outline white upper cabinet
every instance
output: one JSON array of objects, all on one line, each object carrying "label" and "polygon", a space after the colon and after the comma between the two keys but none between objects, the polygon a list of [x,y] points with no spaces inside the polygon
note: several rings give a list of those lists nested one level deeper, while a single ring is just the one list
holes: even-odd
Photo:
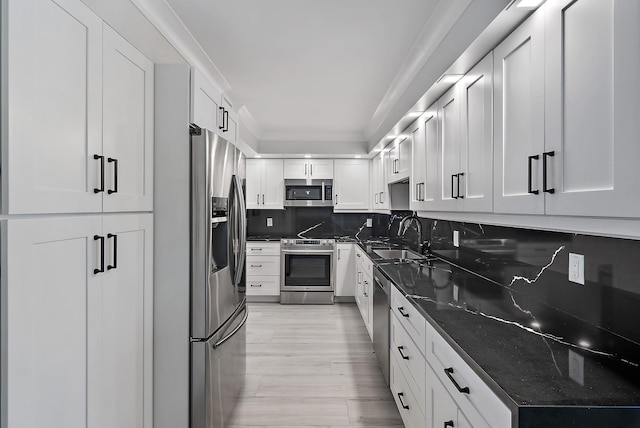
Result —
[{"label": "white upper cabinet", "polygon": [[439,151],[439,181],[437,203],[433,205],[439,210],[451,211],[456,209],[459,196],[461,192],[461,182],[462,178],[460,168],[461,138],[461,95],[460,84],[453,87],[439,99],[438,115],[440,120]]},{"label": "white upper cabinet", "polygon": [[217,132],[228,141],[235,144],[238,140],[239,136],[239,119],[230,101],[223,94],[221,100],[221,104],[218,109],[218,123]]},{"label": "white upper cabinet", "polygon": [[284,159],[284,179],[333,179],[333,159]]},{"label": "white upper cabinet", "polygon": [[283,159],[246,159],[246,205],[247,209],[284,209],[284,192],[283,163]]},{"label": "white upper cabinet", "polygon": [[383,149],[375,158],[371,160],[371,181],[372,207],[374,211],[380,211],[384,212],[390,210],[390,200],[386,174],[388,153]]},{"label": "white upper cabinet", "polygon": [[544,214],[544,200],[542,196],[542,166],[544,146],[544,62],[545,24],[544,7],[532,15],[494,50],[494,211],[498,213],[521,213]]},{"label": "white upper cabinet", "polygon": [[541,193],[545,193],[545,210],[547,214],[619,217],[640,217],[640,199],[638,195],[640,147],[640,50],[637,45],[640,40],[640,3],[636,1],[602,0],[563,0],[546,3],[545,90],[545,149],[547,165],[546,175],[547,187],[540,187]]},{"label": "white upper cabinet", "polygon": [[153,63],[113,30],[105,24],[103,38],[103,145],[105,184],[104,211],[151,211],[153,207],[153,165],[154,67]]},{"label": "white upper cabinet", "polygon": [[191,74],[191,122],[202,128],[207,129],[215,133],[220,133],[219,124],[221,124],[223,116],[220,103],[222,99],[222,95],[214,85],[210,83],[202,73],[198,69],[193,68]]},{"label": "white upper cabinet", "polygon": [[397,139],[387,147],[388,151],[387,164],[386,171],[388,184],[408,179],[411,171],[411,144],[412,142],[411,135],[406,135],[404,132],[403,135]]},{"label": "white upper cabinet", "polygon": [[369,160],[365,159],[336,159],[334,162],[334,181],[333,185],[334,197],[334,211],[368,211],[370,207],[370,190]]},{"label": "white upper cabinet", "polygon": [[2,54],[2,72],[6,74],[6,90],[1,120],[2,136],[2,190],[3,212],[12,214],[29,213],[94,212],[102,210],[102,195],[93,191],[100,185],[100,162],[94,159],[94,154],[102,155],[102,21],[79,0],[12,0],[7,3],[7,25],[2,30],[2,38],[6,40]]},{"label": "white upper cabinet", "polygon": [[491,212],[493,205],[493,70],[493,56],[491,52],[463,77],[460,83],[462,109],[461,110],[460,171],[457,179],[460,190],[457,195],[460,203],[460,209],[464,211]]},{"label": "white upper cabinet", "polygon": [[1,36],[7,40],[8,49],[3,53],[2,62],[7,78],[7,108],[2,115],[2,133],[3,212],[10,214],[39,213],[79,213],[109,211],[151,211],[153,206],[153,64],[105,24],[78,0],[21,0],[8,2],[9,23]]},{"label": "white upper cabinet", "polygon": [[439,155],[439,136],[438,101],[428,108],[426,112],[418,119],[419,125],[414,134],[412,146],[413,153],[412,160],[412,181],[410,206],[412,210],[430,210],[435,208],[439,199],[438,179]]}]

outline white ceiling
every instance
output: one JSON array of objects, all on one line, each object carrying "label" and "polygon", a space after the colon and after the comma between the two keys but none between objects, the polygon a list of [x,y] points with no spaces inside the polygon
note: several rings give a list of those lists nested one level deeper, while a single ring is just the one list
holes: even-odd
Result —
[{"label": "white ceiling", "polygon": [[243,107],[244,120],[250,115],[256,122],[252,128],[259,141],[290,141],[307,147],[309,142],[362,143],[365,148],[371,121],[440,0],[210,0],[206,1],[184,0],[166,0],[215,65],[230,87],[229,94],[237,110]]}]

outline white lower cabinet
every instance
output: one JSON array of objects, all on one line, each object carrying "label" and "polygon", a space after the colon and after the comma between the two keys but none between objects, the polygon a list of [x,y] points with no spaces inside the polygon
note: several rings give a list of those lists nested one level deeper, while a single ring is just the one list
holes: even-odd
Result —
[{"label": "white lower cabinet", "polygon": [[273,298],[280,295],[280,271],[281,267],[280,242],[248,242],[246,246],[247,251],[246,264],[246,294],[249,300],[253,301],[257,301],[265,297]]},{"label": "white lower cabinet", "polygon": [[395,354],[392,353],[390,359],[390,388],[404,424],[406,428],[416,428],[431,427],[431,425],[427,425],[425,416],[421,410],[424,406],[424,401],[422,402],[415,394],[405,376],[401,368],[401,364]]},{"label": "white lower cabinet", "polygon": [[336,246],[336,270],[335,297],[354,297],[356,292],[355,248],[355,244],[349,243],[338,243]]},{"label": "white lower cabinet", "polygon": [[108,216],[90,216],[7,220],[2,229],[6,245],[3,257],[2,286],[2,312],[6,314],[2,336],[2,371],[7,388],[2,390],[0,405],[8,428],[33,428],[45,426],[91,428],[105,427],[150,428],[152,424],[152,276],[153,218],[151,214],[127,214]]},{"label": "white lower cabinet", "polygon": [[355,262],[356,282],[355,299],[366,327],[370,337],[372,339],[373,329],[373,263],[362,249],[356,246],[355,254],[356,258]]}]

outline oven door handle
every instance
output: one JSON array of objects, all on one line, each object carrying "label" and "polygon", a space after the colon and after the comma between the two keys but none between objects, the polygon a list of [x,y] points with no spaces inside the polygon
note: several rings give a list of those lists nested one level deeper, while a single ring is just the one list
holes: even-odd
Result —
[{"label": "oven door handle", "polygon": [[336,251],[332,250],[281,250],[282,254],[304,254],[323,255],[323,254],[330,255],[332,254]]}]

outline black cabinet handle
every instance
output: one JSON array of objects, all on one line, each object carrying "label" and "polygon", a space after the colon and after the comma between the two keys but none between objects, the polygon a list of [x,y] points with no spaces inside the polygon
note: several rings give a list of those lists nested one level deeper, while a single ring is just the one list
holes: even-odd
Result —
[{"label": "black cabinet handle", "polygon": [[398,346],[397,348],[400,354],[403,359],[408,360],[410,359],[410,357],[405,355],[403,352],[404,347],[402,346]]},{"label": "black cabinet handle", "polygon": [[460,199],[464,199],[464,195],[461,195],[460,191],[460,187],[461,177],[465,176],[464,175],[464,173],[461,173],[457,174],[457,194]]},{"label": "black cabinet handle", "polygon": [[118,191],[118,160],[114,158],[108,158],[107,161],[114,164],[114,189],[110,189],[106,192],[109,194],[117,193]]},{"label": "black cabinet handle", "polygon": [[454,180],[457,175],[456,174],[452,174],[451,177],[451,198],[453,199],[457,199],[457,196],[454,195]]},{"label": "black cabinet handle", "polygon": [[105,172],[104,157],[105,156],[101,155],[94,154],[93,159],[102,161],[100,163],[101,172],[100,173],[100,186],[99,188],[95,188],[93,189],[94,193],[104,192],[105,188],[104,186],[105,184]]},{"label": "black cabinet handle", "polygon": [[547,158],[550,157],[554,157],[555,153],[555,151],[551,151],[547,152],[543,152],[543,192],[552,194],[556,192],[554,188],[549,188],[547,187],[548,175],[548,171],[547,169],[548,165]]},{"label": "black cabinet handle", "polygon": [[100,242],[101,253],[100,256],[100,268],[95,268],[93,272],[94,274],[103,273],[105,270],[105,238],[104,236],[94,235],[93,239],[95,241],[99,240]]},{"label": "black cabinet handle", "polygon": [[399,399],[403,409],[409,410],[409,406],[405,405],[402,397],[404,396],[404,393],[400,392],[401,393],[397,393],[397,395]]},{"label": "black cabinet handle", "polygon": [[535,160],[539,160],[539,155],[528,156],[528,193],[531,194],[539,194],[539,190],[533,190],[532,187],[532,161]]},{"label": "black cabinet handle", "polygon": [[219,129],[222,130],[223,130],[225,126],[224,125],[224,116],[225,108],[221,106],[219,107],[219,111],[221,111],[222,125],[219,125]]},{"label": "black cabinet handle", "polygon": [[397,308],[400,313],[403,317],[407,317],[408,318],[409,316],[410,315],[404,312],[404,307],[399,307]]},{"label": "black cabinet handle", "polygon": [[265,203],[265,196],[266,195],[262,194],[262,205],[266,204]]},{"label": "black cabinet handle", "polygon": [[225,109],[223,113],[223,132],[228,132],[229,128],[228,129],[229,121],[229,111]]},{"label": "black cabinet handle", "polygon": [[112,234],[110,233],[108,234],[107,235],[107,239],[113,238],[113,265],[111,265],[111,264],[107,266],[107,270],[116,269],[117,267],[117,263],[118,255],[117,257],[118,238],[116,234]]},{"label": "black cabinet handle", "polygon": [[461,388],[460,386],[455,380],[452,375],[454,371],[455,370],[452,367],[446,368],[445,367],[444,371],[447,376],[451,381],[459,392],[469,394],[470,392],[469,388],[467,387]]},{"label": "black cabinet handle", "polygon": [[250,287],[262,287],[262,284],[251,284]]},{"label": "black cabinet handle", "polygon": [[448,421],[444,422],[444,428],[448,428],[449,427],[453,428],[454,426],[454,424],[453,420]]}]

